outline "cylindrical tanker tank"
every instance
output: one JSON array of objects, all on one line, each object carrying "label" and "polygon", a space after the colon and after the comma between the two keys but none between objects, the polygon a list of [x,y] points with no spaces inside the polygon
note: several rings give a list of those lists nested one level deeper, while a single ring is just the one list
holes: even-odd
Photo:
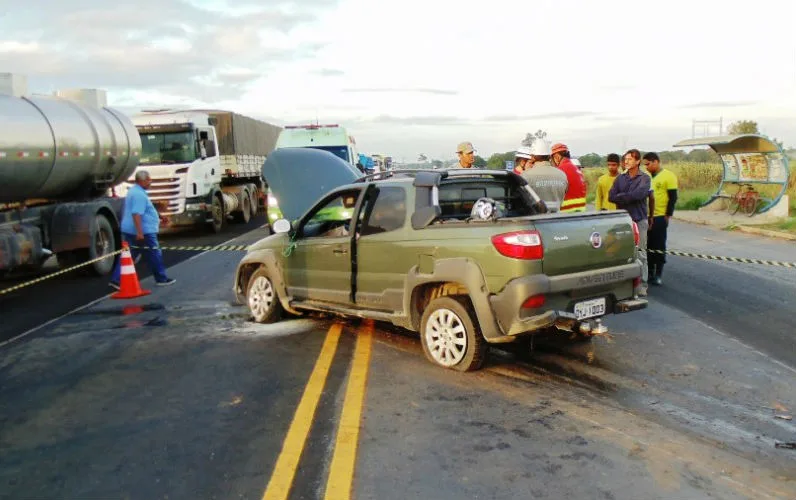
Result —
[{"label": "cylindrical tanker tank", "polygon": [[141,140],[135,127],[128,117],[116,110],[106,107],[99,108],[66,99],[46,96],[18,97],[0,94],[0,203],[11,203],[30,199],[67,200],[100,196],[106,193],[107,189],[129,178],[138,167],[141,148]]}]

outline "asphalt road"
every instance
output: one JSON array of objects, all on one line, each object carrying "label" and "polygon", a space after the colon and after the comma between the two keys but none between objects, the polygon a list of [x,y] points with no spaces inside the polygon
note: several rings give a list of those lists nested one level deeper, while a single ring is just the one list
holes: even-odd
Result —
[{"label": "asphalt road", "polygon": [[[717,261],[706,261],[687,257],[667,256],[667,263],[664,267],[664,286],[650,290],[656,300],[699,318],[705,323],[791,366],[796,367],[796,343],[794,298],[796,290],[796,269],[780,267]],[[715,228],[674,221],[670,228],[669,248],[687,252],[736,257],[744,257],[796,263],[796,242],[775,239],[742,233],[723,231]]]},{"label": "asphalt road", "polygon": [[[0,308],[3,312],[0,324],[0,343],[7,340],[113,292],[109,287],[107,277],[90,277],[71,272],[19,290],[0,296]],[[217,245],[261,226],[266,222],[265,214],[251,219],[248,224],[230,223],[220,234],[210,234],[206,232],[194,231],[164,235],[160,239],[162,245],[184,246],[189,245]],[[45,268],[41,273],[13,279],[0,280],[0,290],[58,270],[54,258],[45,264]],[[164,262],[166,266],[170,267],[197,254],[192,251],[165,251]],[[141,261],[136,267],[140,278],[147,277],[151,274],[145,262]]]},{"label": "asphalt road", "polygon": [[[607,499],[796,498],[795,451],[776,448],[774,443],[796,441],[796,424],[784,418],[796,412],[796,369],[785,360],[737,338],[735,330],[710,324],[699,311],[671,306],[662,297],[677,284],[676,269],[691,262],[671,259],[664,287],[651,289],[649,309],[606,319],[613,336],[576,347],[560,338],[537,343],[532,352],[494,351],[486,369],[469,375],[440,369],[425,361],[417,338],[388,325],[320,318],[287,319],[271,326],[250,323],[245,308],[233,304],[229,283],[240,255],[212,251],[170,268],[178,283],[131,303],[147,306],[143,313],[123,316],[120,301],[103,301],[0,348],[0,492],[6,498],[348,498],[349,489],[355,498],[603,498]],[[744,247],[743,235],[710,232],[674,225],[679,248],[707,235]],[[788,270],[759,271],[752,267],[747,273],[771,272],[792,296],[796,289]],[[758,241],[759,251],[783,261],[778,242]],[[699,261],[708,275],[724,274],[732,264]],[[734,289],[724,291],[727,316],[748,314],[733,307]],[[256,231],[234,242],[247,245],[262,236]],[[757,336],[767,337],[767,329],[758,325]],[[765,305],[779,308],[776,296]]]}]

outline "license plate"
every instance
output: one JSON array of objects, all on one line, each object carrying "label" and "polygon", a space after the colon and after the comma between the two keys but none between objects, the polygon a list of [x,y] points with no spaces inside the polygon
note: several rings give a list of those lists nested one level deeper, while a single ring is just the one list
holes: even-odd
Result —
[{"label": "license plate", "polygon": [[574,313],[578,319],[584,319],[604,315],[606,311],[606,298],[597,298],[599,299],[594,299],[577,303],[574,308]]}]

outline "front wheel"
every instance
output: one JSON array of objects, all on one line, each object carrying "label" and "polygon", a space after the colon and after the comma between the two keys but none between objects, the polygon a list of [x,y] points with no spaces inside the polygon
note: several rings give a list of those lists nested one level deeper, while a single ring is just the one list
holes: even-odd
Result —
[{"label": "front wheel", "polygon": [[754,195],[745,197],[747,198],[744,201],[744,210],[746,215],[750,217],[756,213],[758,204],[758,196]]},{"label": "front wheel", "polygon": [[260,268],[252,275],[247,288],[247,304],[250,311],[255,322],[260,323],[273,323],[281,318],[283,310],[273,283],[265,268]]},{"label": "front wheel", "polygon": [[480,369],[485,362],[488,350],[488,345],[482,335],[473,322],[470,312],[463,302],[451,297],[441,297],[430,302],[423,313],[420,331],[421,341],[426,359],[439,366],[460,371],[471,371]]}]

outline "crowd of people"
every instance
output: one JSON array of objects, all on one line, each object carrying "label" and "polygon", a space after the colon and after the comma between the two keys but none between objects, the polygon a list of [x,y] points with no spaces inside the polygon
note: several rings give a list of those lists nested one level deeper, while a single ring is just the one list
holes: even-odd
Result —
[{"label": "crowd of people", "polygon": [[[662,286],[662,281],[669,221],[673,214],[678,194],[678,180],[673,172],[662,167],[659,155],[653,151],[642,155],[638,149],[630,149],[621,157],[614,152],[607,156],[607,173],[600,176],[594,188],[595,196],[594,211],[626,210],[639,229],[639,258],[642,263],[642,282],[636,292],[646,297],[648,284]],[[588,186],[580,167],[572,162],[570,150],[565,144],[558,143],[551,145],[544,139],[537,139],[531,147],[519,147],[515,153],[514,172],[522,176],[545,203],[549,211],[573,213],[588,211],[587,200]],[[462,142],[457,146],[458,168],[472,168],[475,161],[475,150],[471,142]]]}]

